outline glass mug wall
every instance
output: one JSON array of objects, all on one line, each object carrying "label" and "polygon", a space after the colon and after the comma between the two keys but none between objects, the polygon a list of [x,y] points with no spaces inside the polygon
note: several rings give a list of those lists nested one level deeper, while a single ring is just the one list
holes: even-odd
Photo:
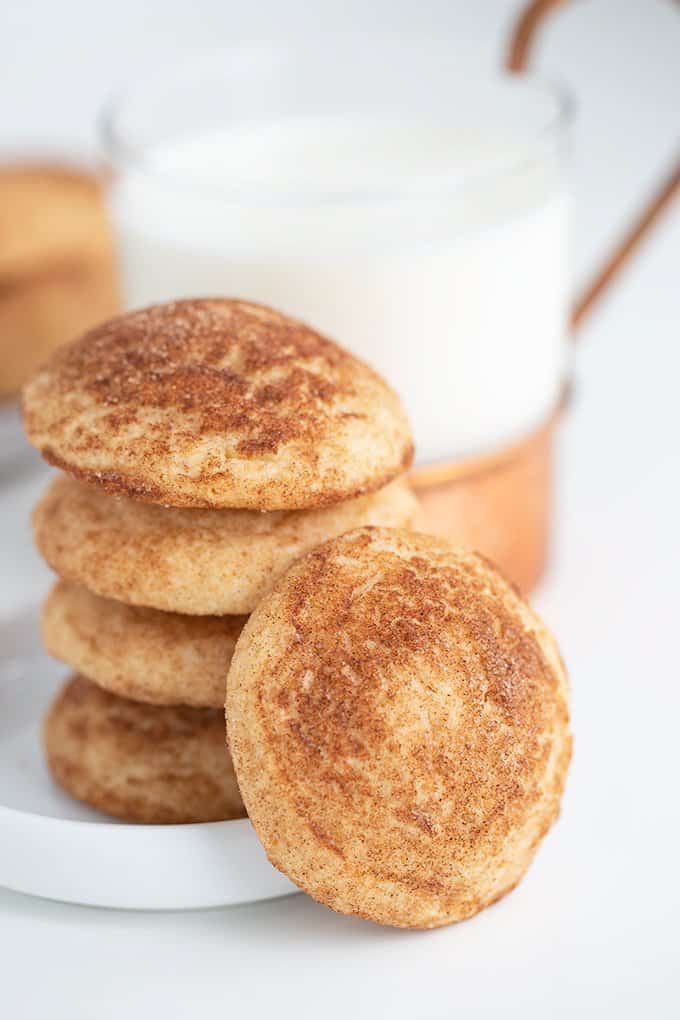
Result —
[{"label": "glass mug wall", "polygon": [[460,61],[450,44],[377,44],[368,40],[301,48],[257,46],[205,55],[146,80],[109,110],[102,125],[111,169],[110,204],[119,245],[124,297],[128,308],[184,296],[229,295],[260,301],[303,319],[373,363],[402,395],[412,422],[420,465],[484,456],[531,433],[548,418],[559,400],[567,355],[567,212],[562,151],[568,112],[564,96],[529,77],[485,76]]}]

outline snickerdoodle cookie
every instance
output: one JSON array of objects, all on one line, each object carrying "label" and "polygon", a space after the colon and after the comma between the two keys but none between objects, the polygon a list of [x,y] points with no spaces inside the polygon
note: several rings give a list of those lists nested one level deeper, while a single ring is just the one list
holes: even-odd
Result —
[{"label": "snickerdoodle cookie", "polygon": [[111,234],[101,185],[95,176],[86,171],[64,166],[16,163],[0,166],[0,280],[6,283],[37,276],[79,263],[83,260],[101,259],[110,262],[112,247]]},{"label": "snickerdoodle cookie", "polygon": [[536,615],[488,561],[473,553],[455,551],[440,539],[368,527],[330,541],[294,564],[249,618],[237,645],[227,682],[227,715],[230,746],[244,803],[271,862],[311,895],[336,910],[401,927],[433,927],[467,918],[510,891],[522,877],[541,840],[557,816],[571,751],[566,674],[555,642]]},{"label": "snickerdoodle cookie", "polygon": [[268,512],[163,508],[122,497],[112,497],[100,488],[60,475],[53,481],[34,512],[33,521],[37,547],[58,575],[84,586],[98,594],[132,604],[188,614],[243,614],[251,611],[293,560],[327,539],[359,526],[368,524],[408,528],[418,521],[419,505],[404,480],[399,479],[380,490],[321,510]]},{"label": "snickerdoodle cookie", "polygon": [[52,704],[44,725],[44,742],[49,768],[57,782],[74,797],[101,811],[130,822],[169,824],[220,820],[241,817],[245,814],[225,741],[223,712],[207,709],[150,706],[116,697],[80,676],[69,681]]},{"label": "snickerdoodle cookie", "polygon": [[49,653],[106,689],[122,697],[158,705],[179,705],[214,708],[224,708],[227,669],[245,618],[240,616],[188,616],[131,606],[95,595],[81,586],[60,580],[52,589],[43,607],[42,622],[43,643]]},{"label": "snickerdoodle cookie", "polygon": [[112,241],[102,188],[95,176],[86,172],[57,166],[27,165],[0,166],[0,398],[12,397],[56,347],[74,338],[98,322],[115,314],[120,307]]},{"label": "snickerdoodle cookie", "polygon": [[409,467],[414,455],[409,427],[398,397],[371,367],[303,324],[263,306],[227,299],[186,300],[152,307],[107,322],[60,350],[24,389],[23,404],[28,438],[49,462],[112,493],[170,506],[270,510],[310,508],[332,504],[380,488]]},{"label": "snickerdoodle cookie", "polygon": [[118,310],[119,300],[112,267],[99,263],[72,266],[9,286],[0,285],[0,399],[16,395],[23,384],[58,346],[78,335],[101,319],[109,317]]}]

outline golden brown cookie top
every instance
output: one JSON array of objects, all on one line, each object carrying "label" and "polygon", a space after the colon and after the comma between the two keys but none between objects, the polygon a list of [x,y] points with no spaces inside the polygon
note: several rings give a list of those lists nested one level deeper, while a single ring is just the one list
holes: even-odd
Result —
[{"label": "golden brown cookie top", "polygon": [[111,320],[58,352],[24,390],[24,414],[28,437],[48,461],[82,479],[145,501],[179,506],[286,509],[326,505],[378,488],[409,466],[413,452],[408,424],[397,396],[373,370],[334,343],[299,322],[262,306],[228,299],[204,299],[160,305]]},{"label": "golden brown cookie top", "polygon": [[327,543],[294,565],[252,615],[237,646],[227,684],[227,715],[231,749],[244,802],[271,861],[304,889],[333,908],[399,926],[432,926],[469,916],[515,885],[556,813],[570,753],[565,673],[554,640],[514,588],[480,555],[457,551],[435,538],[367,527]]}]

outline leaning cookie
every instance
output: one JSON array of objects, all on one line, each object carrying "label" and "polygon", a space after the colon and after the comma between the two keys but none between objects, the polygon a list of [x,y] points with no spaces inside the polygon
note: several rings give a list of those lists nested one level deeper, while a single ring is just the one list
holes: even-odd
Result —
[{"label": "leaning cookie", "polygon": [[272,863],[316,899],[338,911],[401,927],[430,928],[467,918],[499,899],[518,883],[558,813],[571,751],[566,674],[553,638],[517,592],[482,556],[454,550],[443,541],[417,534],[365,528],[330,541],[293,565],[251,616],[237,644],[227,682],[228,735],[238,781],[249,816]]},{"label": "leaning cookie", "polygon": [[42,641],[50,654],[107,690],[122,697],[155,705],[179,705],[220,709],[224,707],[227,669],[237,640],[247,617],[188,616],[131,606],[95,595],[81,586],[60,580],[52,589],[42,609]]},{"label": "leaning cookie", "polygon": [[377,492],[322,509],[296,512],[221,511],[163,508],[122,497],[113,498],[102,490],[61,475],[54,480],[33,513],[36,546],[56,573],[100,595],[131,604],[186,614],[216,615],[249,613],[294,560],[325,540],[364,524],[409,528],[418,524],[420,507],[405,480],[399,479]]},{"label": "leaning cookie", "polygon": [[72,796],[94,808],[125,821],[158,824],[202,822],[243,817],[245,813],[224,738],[224,713],[207,709],[154,707],[118,698],[79,676],[69,681],[52,704],[44,724],[44,742],[49,768],[55,780]]},{"label": "leaning cookie", "polygon": [[372,368],[304,324],[263,306],[236,300],[186,300],[152,307],[110,320],[58,351],[26,387],[22,398],[27,436],[49,462],[108,491],[167,506],[268,510],[309,508],[329,505],[379,488],[409,468],[414,454],[409,426],[398,396]]}]

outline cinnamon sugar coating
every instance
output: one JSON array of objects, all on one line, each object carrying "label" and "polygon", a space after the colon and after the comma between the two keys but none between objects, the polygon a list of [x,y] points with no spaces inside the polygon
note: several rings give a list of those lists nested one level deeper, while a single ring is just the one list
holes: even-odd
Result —
[{"label": "cinnamon sugar coating", "polygon": [[46,717],[43,736],[48,765],[55,780],[75,798],[99,810],[126,821],[153,824],[173,824],[221,820],[245,816],[225,739],[223,712],[207,709],[149,706],[117,697],[77,675],[59,692]]},{"label": "cinnamon sugar coating", "polygon": [[419,505],[405,481],[399,478],[380,491],[317,510],[260,512],[244,510],[211,510],[165,508],[107,494],[104,490],[60,475],[51,484],[33,512],[33,524],[37,546],[48,563],[61,576],[105,597],[171,612],[216,615],[249,613],[294,559],[327,539],[364,524],[410,527],[418,521]]},{"label": "cinnamon sugar coating", "polygon": [[48,595],[42,611],[42,639],[48,653],[107,690],[122,697],[155,705],[180,705],[220,709],[224,707],[227,670],[239,635],[246,620],[245,616],[189,616],[132,606],[97,596],[81,586],[59,580]]},{"label": "cinnamon sugar coating", "polygon": [[48,461],[76,477],[139,500],[181,507],[288,509],[324,506],[379,488],[409,467],[413,454],[409,427],[398,397],[370,367],[303,324],[262,306],[228,299],[185,300],[153,307],[106,322],[57,353],[24,390],[23,406],[27,436]]},{"label": "cinnamon sugar coating", "polygon": [[272,863],[315,898],[336,910],[400,927],[434,927],[469,917],[513,889],[557,815],[571,753],[566,674],[554,639],[519,594],[483,556],[455,550],[439,538],[366,527],[324,544],[293,566],[252,614],[237,644],[227,682],[228,733],[235,768],[247,810]]}]

